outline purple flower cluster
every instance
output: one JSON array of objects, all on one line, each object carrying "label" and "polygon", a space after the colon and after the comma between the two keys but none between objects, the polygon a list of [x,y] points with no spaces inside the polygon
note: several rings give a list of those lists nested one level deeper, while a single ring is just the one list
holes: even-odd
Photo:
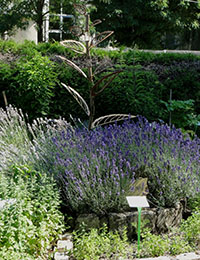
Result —
[{"label": "purple flower cluster", "polygon": [[56,157],[54,171],[62,189],[63,197],[71,208],[76,211],[89,211],[100,213],[123,210],[126,205],[125,195],[129,193],[133,186],[135,179],[141,177],[148,177],[149,194],[148,197],[151,203],[160,206],[172,206],[179,200],[187,196],[192,196],[196,194],[200,185],[200,141],[197,137],[193,140],[183,135],[180,130],[154,122],[150,123],[145,119],[140,117],[136,122],[128,121],[121,125],[115,124],[89,131],[85,129],[75,129],[74,132],[69,129],[53,139]]}]

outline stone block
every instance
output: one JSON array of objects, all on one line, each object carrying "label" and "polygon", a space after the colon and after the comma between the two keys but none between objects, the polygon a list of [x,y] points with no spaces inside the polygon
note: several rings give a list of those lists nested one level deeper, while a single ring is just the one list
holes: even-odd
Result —
[{"label": "stone block", "polygon": [[170,229],[174,227],[178,227],[182,219],[183,209],[183,207],[181,203],[174,208],[162,208],[157,210],[156,229],[158,233],[162,233],[170,231]]},{"label": "stone block", "polygon": [[72,241],[68,240],[58,240],[57,243],[57,249],[60,250],[72,250],[73,249],[73,245]]},{"label": "stone block", "polygon": [[69,255],[68,257],[67,253],[63,252],[56,252],[54,255],[54,260],[69,260]]},{"label": "stone block", "polygon": [[72,242],[73,238],[72,233],[64,233],[66,234],[62,234],[60,237],[61,240],[71,240]]},{"label": "stone block", "polygon": [[125,213],[110,213],[108,216],[109,222],[109,226],[110,230],[117,231],[122,235],[124,229],[125,227],[127,231],[127,235],[130,240],[135,234],[135,227],[131,224],[136,221],[137,216],[135,212],[127,212]]}]

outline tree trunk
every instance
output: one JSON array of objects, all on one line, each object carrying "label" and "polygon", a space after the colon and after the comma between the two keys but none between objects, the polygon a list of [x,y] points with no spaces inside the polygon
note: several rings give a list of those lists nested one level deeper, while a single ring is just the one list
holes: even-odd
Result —
[{"label": "tree trunk", "polygon": [[42,42],[43,40],[43,18],[41,13],[39,17],[38,16],[37,27],[37,40],[38,42]]},{"label": "tree trunk", "polygon": [[38,0],[36,9],[37,17],[36,23],[37,25],[37,34],[38,32],[37,38],[38,42],[42,42],[43,40],[43,14],[44,10],[45,2],[44,0]]}]

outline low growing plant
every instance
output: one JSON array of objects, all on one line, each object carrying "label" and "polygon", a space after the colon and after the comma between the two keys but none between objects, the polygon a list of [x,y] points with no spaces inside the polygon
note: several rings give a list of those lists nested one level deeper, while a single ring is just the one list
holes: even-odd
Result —
[{"label": "low growing plant", "polygon": [[16,259],[42,259],[48,256],[49,251],[54,241],[64,230],[63,217],[59,210],[60,202],[59,192],[53,179],[49,177],[45,174],[41,174],[24,165],[25,166],[13,166],[9,171],[0,173],[1,178],[0,187],[0,198],[3,199],[15,198],[16,202],[11,205],[7,205],[0,211],[0,253],[1,259],[12,259],[8,257],[8,253]]},{"label": "low growing plant", "polygon": [[195,247],[199,248],[200,244],[200,208],[195,208],[197,209],[192,212],[192,215],[182,222],[181,227],[182,232],[184,232],[185,237],[193,247]]},{"label": "low growing plant", "polygon": [[24,164],[28,163],[29,159],[29,154],[32,146],[27,129],[26,118],[22,111],[12,107],[13,106],[8,106],[6,110],[0,108],[0,148],[1,146],[0,153],[0,171],[9,168],[13,164]]},{"label": "low growing plant", "polygon": [[127,238],[125,229],[121,238],[118,232],[108,231],[106,224],[100,230],[94,229],[89,230],[87,233],[84,229],[74,232],[74,248],[73,253],[74,257],[78,260],[98,260],[103,258],[110,259],[120,259],[120,257],[127,257],[131,252],[131,248]]},{"label": "low growing plant", "polygon": [[194,197],[188,198],[187,203],[187,207],[188,209],[193,211],[198,208],[200,208],[200,195],[198,192]]},{"label": "low growing plant", "polygon": [[142,233],[142,238],[143,238],[141,246],[141,251],[137,252],[138,256],[143,257],[156,257],[166,255],[176,255],[192,251],[192,248],[189,243],[187,239],[185,238],[184,233],[181,232],[180,229],[175,230],[175,229],[169,234],[159,234],[161,235],[152,234],[148,228],[145,228]]}]

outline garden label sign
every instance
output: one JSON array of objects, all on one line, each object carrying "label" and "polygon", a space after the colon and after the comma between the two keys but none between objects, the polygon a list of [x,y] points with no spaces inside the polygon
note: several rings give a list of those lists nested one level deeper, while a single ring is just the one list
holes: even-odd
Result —
[{"label": "garden label sign", "polygon": [[126,198],[130,207],[136,207],[138,210],[138,252],[140,249],[140,234],[141,218],[141,213],[142,207],[149,207],[149,204],[146,198],[146,196],[127,196]]}]

